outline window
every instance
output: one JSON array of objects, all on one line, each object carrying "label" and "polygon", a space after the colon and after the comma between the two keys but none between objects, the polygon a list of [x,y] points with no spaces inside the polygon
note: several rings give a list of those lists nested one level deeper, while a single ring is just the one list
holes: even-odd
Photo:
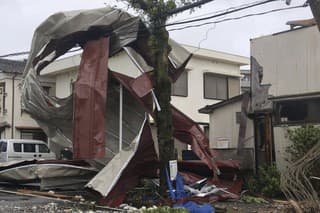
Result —
[{"label": "window", "polygon": [[20,132],[21,139],[31,139],[36,140],[47,141],[47,137],[45,133],[42,130],[38,129],[21,129]]},{"label": "window", "polygon": [[179,96],[187,97],[188,95],[188,72],[186,71],[182,73],[174,84],[172,84],[172,95]]},{"label": "window", "polygon": [[24,152],[35,152],[35,148],[36,144],[23,144],[24,148]]},{"label": "window", "polygon": [[6,95],[5,90],[5,85],[4,83],[0,83],[0,115],[3,114],[5,114],[5,99]]},{"label": "window", "polygon": [[15,143],[13,144],[14,152],[21,152],[22,150],[22,144],[18,143]]},{"label": "window", "polygon": [[241,112],[236,112],[236,124],[240,124],[241,118]]},{"label": "window", "polygon": [[320,98],[315,98],[311,99],[281,101],[275,103],[275,122],[278,124],[299,123],[305,123],[309,122],[316,123],[320,123],[320,110],[319,112],[320,104]]},{"label": "window", "polygon": [[204,98],[211,99],[215,99],[226,100],[228,97],[228,78],[225,76],[217,75],[210,73],[205,73],[204,76]]},{"label": "window", "polygon": [[0,142],[0,152],[7,152],[7,143],[5,142]]},{"label": "window", "polygon": [[38,144],[39,152],[42,153],[49,153],[50,151],[46,145],[42,144]]}]

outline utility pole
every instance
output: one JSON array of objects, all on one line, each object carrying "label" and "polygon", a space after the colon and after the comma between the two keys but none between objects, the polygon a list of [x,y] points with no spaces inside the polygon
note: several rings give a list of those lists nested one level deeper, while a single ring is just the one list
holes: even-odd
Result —
[{"label": "utility pole", "polygon": [[168,44],[169,35],[165,27],[167,21],[169,17],[176,14],[202,5],[210,2],[214,0],[201,0],[194,3],[186,4],[184,6],[177,8],[175,0],[164,1],[162,0],[127,0],[128,3],[134,8],[140,11],[149,18],[149,27],[150,35],[148,43],[151,57],[151,64],[154,68],[154,72],[155,86],[154,90],[159,102],[161,109],[160,111],[156,111],[155,121],[157,128],[160,168],[160,194],[165,195],[167,188],[165,168],[168,166],[168,162],[175,159],[172,119],[171,104],[171,81],[168,74],[168,55],[170,51],[170,47]]}]

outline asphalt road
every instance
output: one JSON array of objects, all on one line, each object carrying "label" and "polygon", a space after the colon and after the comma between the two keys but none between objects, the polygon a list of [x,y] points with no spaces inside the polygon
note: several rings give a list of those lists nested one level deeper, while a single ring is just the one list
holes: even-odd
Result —
[{"label": "asphalt road", "polygon": [[22,212],[27,213],[49,213],[82,212],[120,212],[118,211],[114,211],[106,209],[92,205],[88,205],[89,201],[85,201],[81,203],[79,202],[70,202],[54,198],[49,198],[38,196],[32,196],[17,194],[11,189],[9,190],[5,188],[0,188],[0,213],[18,213]]}]

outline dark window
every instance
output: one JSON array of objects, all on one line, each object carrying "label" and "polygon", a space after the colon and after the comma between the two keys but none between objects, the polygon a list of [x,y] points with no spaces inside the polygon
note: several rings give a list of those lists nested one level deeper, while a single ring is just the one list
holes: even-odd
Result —
[{"label": "dark window", "polygon": [[207,138],[209,138],[209,129],[210,131],[209,126],[204,126],[204,132]]},{"label": "dark window", "polygon": [[320,121],[320,110],[319,112],[320,104],[320,99],[318,98],[314,99],[294,100],[277,102],[275,105],[275,122],[279,124],[292,123],[307,123],[305,122],[319,123]]},{"label": "dark window", "polygon": [[228,98],[228,78],[225,76],[216,75],[211,73],[205,73],[204,76],[204,98],[211,99],[215,99],[224,100]]},{"label": "dark window", "polygon": [[0,114],[5,114],[5,100],[6,96],[5,89],[5,85],[4,83],[0,83]]},{"label": "dark window", "polygon": [[7,152],[7,143],[5,142],[0,142],[0,152]]},{"label": "dark window", "polygon": [[38,147],[39,145],[39,152],[42,153],[49,153],[50,151],[47,146],[43,144],[39,144]]},{"label": "dark window", "polygon": [[15,143],[13,144],[14,152],[21,152],[22,150],[22,144],[18,143]]},{"label": "dark window", "polygon": [[32,129],[21,129],[21,139],[31,139],[36,140],[47,141],[47,137],[45,133],[41,130],[35,129],[36,130]]},{"label": "dark window", "polygon": [[172,84],[172,95],[179,96],[187,97],[188,95],[188,72],[186,71],[182,73],[174,84]]},{"label": "dark window", "polygon": [[236,123],[239,124],[240,124],[241,118],[241,112],[236,112]]},{"label": "dark window", "polygon": [[23,144],[24,146],[24,152],[35,152],[35,148],[36,144]]}]

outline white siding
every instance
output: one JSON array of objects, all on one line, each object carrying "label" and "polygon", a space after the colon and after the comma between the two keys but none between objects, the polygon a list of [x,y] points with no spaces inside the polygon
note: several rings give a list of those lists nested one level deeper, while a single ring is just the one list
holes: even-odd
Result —
[{"label": "white siding", "polygon": [[[220,108],[215,109],[210,115],[210,148],[217,148],[217,142],[220,138],[224,138],[229,141],[228,148],[237,148],[238,146],[239,126],[236,122],[236,112],[241,112],[241,101],[236,101],[238,102],[228,104]],[[254,135],[253,120],[247,119],[246,139],[249,139],[245,143],[245,148],[254,148],[254,141],[253,137]]]},{"label": "white siding", "polygon": [[278,34],[263,37],[251,40],[251,53],[263,67],[264,70],[263,83],[271,83],[270,94],[275,96],[297,94],[320,91],[320,74],[319,70],[320,64],[320,34],[316,26],[285,32]]},{"label": "white siding", "polygon": [[[193,57],[188,64],[187,67],[191,71],[188,71],[188,97],[172,96],[172,104],[175,106],[194,120],[198,122],[209,123],[209,115],[205,114],[198,113],[198,110],[204,106],[214,104],[219,102],[219,100],[205,99],[204,96],[204,90],[203,86],[204,78],[203,80],[204,73],[212,73],[233,76],[238,78],[240,75],[240,66],[235,64],[230,64],[206,59],[202,59],[198,57]],[[239,88],[238,96],[240,93],[240,85]]]}]

